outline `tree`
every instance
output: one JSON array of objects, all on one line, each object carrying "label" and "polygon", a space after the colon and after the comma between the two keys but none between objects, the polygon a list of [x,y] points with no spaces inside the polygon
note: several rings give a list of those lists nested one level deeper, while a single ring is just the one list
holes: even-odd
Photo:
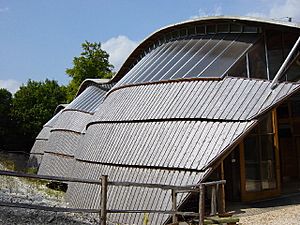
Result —
[{"label": "tree", "polygon": [[79,57],[74,57],[73,62],[73,68],[66,69],[66,73],[72,78],[68,86],[68,97],[67,95],[68,101],[72,101],[80,85],[85,79],[92,78],[111,78],[113,74],[112,72],[113,66],[108,62],[109,55],[107,52],[101,49],[101,43],[95,43],[97,42],[92,43],[85,41],[82,45],[83,52],[81,53]]},{"label": "tree", "polygon": [[12,95],[8,90],[1,88],[0,89],[0,150],[1,150],[5,149],[7,144],[6,141],[6,136],[9,135],[9,131],[11,126],[11,120],[10,115],[12,103]]},{"label": "tree", "polygon": [[64,88],[58,85],[57,81],[50,80],[46,79],[44,82],[40,82],[29,80],[26,85],[21,86],[19,90],[15,94],[12,103],[12,117],[15,122],[21,137],[22,136],[25,137],[29,140],[28,144],[29,148],[44,124],[53,116],[54,111],[58,104],[60,104],[66,101],[66,94]]}]

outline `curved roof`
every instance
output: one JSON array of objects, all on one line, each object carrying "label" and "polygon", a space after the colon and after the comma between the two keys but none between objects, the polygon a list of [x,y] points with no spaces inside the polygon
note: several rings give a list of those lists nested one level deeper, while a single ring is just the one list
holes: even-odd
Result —
[{"label": "curved roof", "polygon": [[162,36],[171,31],[175,29],[179,29],[190,25],[199,24],[206,24],[214,22],[228,22],[232,23],[241,24],[247,23],[247,24],[264,26],[277,27],[285,27],[289,29],[293,29],[298,30],[300,29],[300,24],[289,22],[278,20],[269,19],[252,17],[230,16],[213,16],[211,17],[205,17],[189,20],[182,22],[173,24],[162,28],[156,31],[151,34],[140,43],[135,50],[131,53],[127,59],[123,64],[117,73],[112,79],[112,81],[117,82],[131,69],[131,65],[135,63],[139,56],[143,51],[151,46]]},{"label": "curved roof", "polygon": [[113,86],[114,84],[111,79],[85,79],[81,84],[78,89],[76,96],[76,97],[82,93],[87,87],[92,86],[96,86],[105,91],[109,91]]}]

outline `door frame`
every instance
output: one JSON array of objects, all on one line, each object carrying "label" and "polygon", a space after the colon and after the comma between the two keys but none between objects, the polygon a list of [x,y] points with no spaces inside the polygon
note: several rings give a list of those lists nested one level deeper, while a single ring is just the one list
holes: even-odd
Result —
[{"label": "door frame", "polygon": [[241,183],[241,200],[246,202],[259,200],[269,198],[280,195],[281,191],[280,166],[279,142],[278,135],[278,129],[277,118],[276,109],[275,109],[273,110],[272,111],[272,128],[274,135],[274,141],[273,139],[274,146],[275,166],[276,184],[276,188],[274,189],[258,191],[247,191],[246,188],[245,158],[244,149],[244,140],[239,144],[240,154],[240,173],[241,179],[240,177]]}]

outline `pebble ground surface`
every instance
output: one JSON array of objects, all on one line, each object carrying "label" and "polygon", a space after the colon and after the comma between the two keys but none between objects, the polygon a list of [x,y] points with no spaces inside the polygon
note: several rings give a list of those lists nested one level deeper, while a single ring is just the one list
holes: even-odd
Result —
[{"label": "pebble ground surface", "polygon": [[[228,210],[235,210],[240,218],[240,223],[244,225],[300,225],[300,193],[294,193],[277,199],[245,205],[234,205]],[[0,225],[38,225],[51,224],[56,225],[67,224],[80,225],[90,225],[99,224],[98,217],[95,215],[80,213],[60,213],[36,210],[4,207],[0,207]],[[52,193],[48,193],[47,188],[42,185],[29,182],[21,178],[0,176],[0,202],[5,202],[22,203],[49,206],[65,207],[69,206],[63,201],[63,195]],[[4,167],[0,165],[0,169],[4,170]]]},{"label": "pebble ground surface", "polygon": [[243,225],[300,225],[300,193],[294,193],[292,194],[288,194],[281,197],[266,201],[253,203],[252,204],[236,206],[234,207],[239,208],[237,212],[240,219],[240,223]]},{"label": "pebble ground surface", "polygon": [[[19,203],[39,205],[43,206],[64,207],[68,206],[63,200],[63,194],[55,191],[50,191],[45,185],[38,183],[30,182],[27,180],[21,178],[13,177],[0,176],[0,202]],[[90,214],[78,213],[73,213],[51,212],[47,211],[8,207],[0,206],[0,225],[42,225],[46,224],[61,225],[65,224],[82,225],[88,225],[99,224],[97,217]],[[1,171],[6,169],[0,165]]]}]

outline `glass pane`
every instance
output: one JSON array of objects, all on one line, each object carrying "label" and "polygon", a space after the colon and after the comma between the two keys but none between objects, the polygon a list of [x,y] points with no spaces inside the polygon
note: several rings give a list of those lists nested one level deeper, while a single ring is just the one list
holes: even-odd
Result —
[{"label": "glass pane", "polygon": [[299,54],[297,58],[296,58],[288,69],[287,73],[286,73],[284,78],[283,76],[284,81],[286,79],[289,81],[299,81],[300,79],[300,56]]},{"label": "glass pane", "polygon": [[218,25],[217,26],[217,32],[220,33],[228,33],[229,31],[229,24],[220,24]]},{"label": "glass pane", "polygon": [[280,67],[283,62],[284,57],[283,55],[282,36],[282,32],[278,31],[268,31],[267,34],[267,45],[268,55],[269,69],[270,79],[272,80],[276,74]]},{"label": "glass pane", "polygon": [[216,25],[207,25],[206,29],[208,30],[206,30],[208,34],[212,34],[216,33]]},{"label": "glass pane", "polygon": [[[173,79],[176,78],[188,77],[187,76],[188,71],[192,68],[198,63],[202,60],[202,59],[213,46],[219,42],[220,35],[219,37],[218,35],[212,36],[214,37],[208,35],[203,37],[203,40],[205,40],[205,42],[203,42],[203,44],[191,59],[181,68],[177,71],[177,73],[172,76]],[[191,75],[191,77],[195,77],[196,76]]]},{"label": "glass pane", "polygon": [[263,134],[261,135],[266,134],[273,133],[272,124],[272,115],[270,114],[268,114],[266,118],[261,121],[261,123],[259,125],[259,134]]},{"label": "glass pane", "polygon": [[139,73],[137,77],[138,78],[134,80],[134,83],[137,83],[142,81],[146,79],[151,71],[157,67],[161,62],[173,52],[177,45],[175,44],[178,42],[170,42],[167,44],[167,48],[164,48],[160,51],[159,52],[155,58],[150,60],[150,62],[142,69],[144,70],[139,71]]},{"label": "glass pane", "polygon": [[186,63],[191,56],[192,51],[193,52],[195,53],[195,47],[198,42],[198,40],[189,40],[191,41],[186,41],[187,44],[179,51],[178,52],[160,71],[152,80],[166,80],[170,78],[176,71]]},{"label": "glass pane", "polygon": [[261,190],[260,170],[260,166],[259,162],[260,160],[259,151],[258,136],[249,136],[249,137],[245,139],[244,145],[245,159],[245,167],[246,187],[246,191],[257,191]]},{"label": "glass pane", "polygon": [[261,165],[261,172],[262,188],[263,190],[268,189],[272,189],[276,188],[276,184],[275,165],[274,144],[273,143],[273,135],[265,135],[261,137]]},{"label": "glass pane", "polygon": [[285,59],[296,42],[299,36],[300,35],[296,33],[284,32],[283,35],[283,47],[284,53],[284,57]]},{"label": "glass pane", "polygon": [[246,187],[246,191],[258,191],[272,189],[276,188],[276,177],[275,162],[274,139],[274,135],[269,131],[272,131],[272,126],[271,113],[264,120],[260,122],[256,129],[252,131],[244,141],[245,169]]},{"label": "glass pane", "polygon": [[190,62],[197,58],[198,57],[201,51],[201,50],[206,44],[209,40],[207,36],[206,36],[199,40],[194,40],[192,41],[197,43],[191,48],[189,50],[183,58],[181,59],[182,63],[178,63],[173,66],[164,76],[163,79],[173,79],[177,78],[182,77],[185,75],[185,71],[187,71],[191,68],[188,66],[192,66],[195,65]]},{"label": "glass pane", "polygon": [[298,100],[294,101],[292,103],[292,113],[293,117],[300,117],[300,101]]},{"label": "glass pane", "polygon": [[241,33],[242,31],[242,26],[237,24],[231,24],[230,27],[230,32],[235,33]]},{"label": "glass pane", "polygon": [[202,72],[201,77],[219,77],[224,76],[228,69],[234,65],[235,63],[246,51],[255,41],[257,39],[257,35],[247,35],[241,34],[238,39],[233,42],[226,50],[221,52],[222,53],[216,57],[218,57],[206,70]]},{"label": "glass pane", "polygon": [[257,33],[258,31],[258,27],[248,26],[244,26],[243,32],[246,33]]},{"label": "glass pane", "polygon": [[186,54],[186,52],[190,50],[195,43],[194,41],[188,40],[182,40],[179,46],[178,50],[173,57],[164,63],[155,70],[154,73],[150,74],[151,77],[150,81],[153,81],[165,79],[164,77],[165,73],[169,70],[174,66],[178,64],[179,65],[183,65],[184,63],[185,62],[180,59]]},{"label": "glass pane", "polygon": [[188,29],[184,28],[180,30],[180,35],[181,37],[185,37],[187,34],[187,30]]},{"label": "glass pane", "polygon": [[277,115],[279,119],[282,118],[288,118],[289,116],[289,111],[288,104],[284,104],[280,105],[277,109]]},{"label": "glass pane", "polygon": [[187,74],[185,77],[198,77],[212,62],[232,41],[236,39],[236,35],[238,34],[231,35],[233,34],[228,34],[230,35],[226,35],[220,36],[220,39],[216,38],[215,38],[211,41],[214,43],[212,47],[207,51],[204,53],[206,53],[196,64]]},{"label": "glass pane", "polygon": [[[147,72],[136,81],[138,82],[143,82],[153,80],[159,80],[160,76],[160,72],[163,67],[169,63],[172,58],[176,56],[177,53],[186,45],[187,41],[188,40],[183,40],[179,41],[174,41],[174,44],[172,48],[170,48],[168,52],[156,62],[152,65],[151,69],[149,68]],[[156,78],[156,79],[153,78],[157,77]]]},{"label": "glass pane", "polygon": [[188,35],[194,35],[196,33],[195,28],[196,27],[189,27],[188,30]]},{"label": "glass pane", "polygon": [[266,70],[267,68],[265,57],[265,53],[264,42],[262,38],[260,41],[255,44],[249,52],[249,59],[250,77],[253,78],[264,79],[268,79]]},{"label": "glass pane", "polygon": [[196,26],[196,33],[199,34],[205,34],[206,33],[206,29],[205,26],[201,25],[203,26]]},{"label": "glass pane", "polygon": [[245,56],[243,57],[236,63],[234,65],[229,71],[227,74],[227,76],[240,77],[247,77],[247,69],[246,58]]}]

